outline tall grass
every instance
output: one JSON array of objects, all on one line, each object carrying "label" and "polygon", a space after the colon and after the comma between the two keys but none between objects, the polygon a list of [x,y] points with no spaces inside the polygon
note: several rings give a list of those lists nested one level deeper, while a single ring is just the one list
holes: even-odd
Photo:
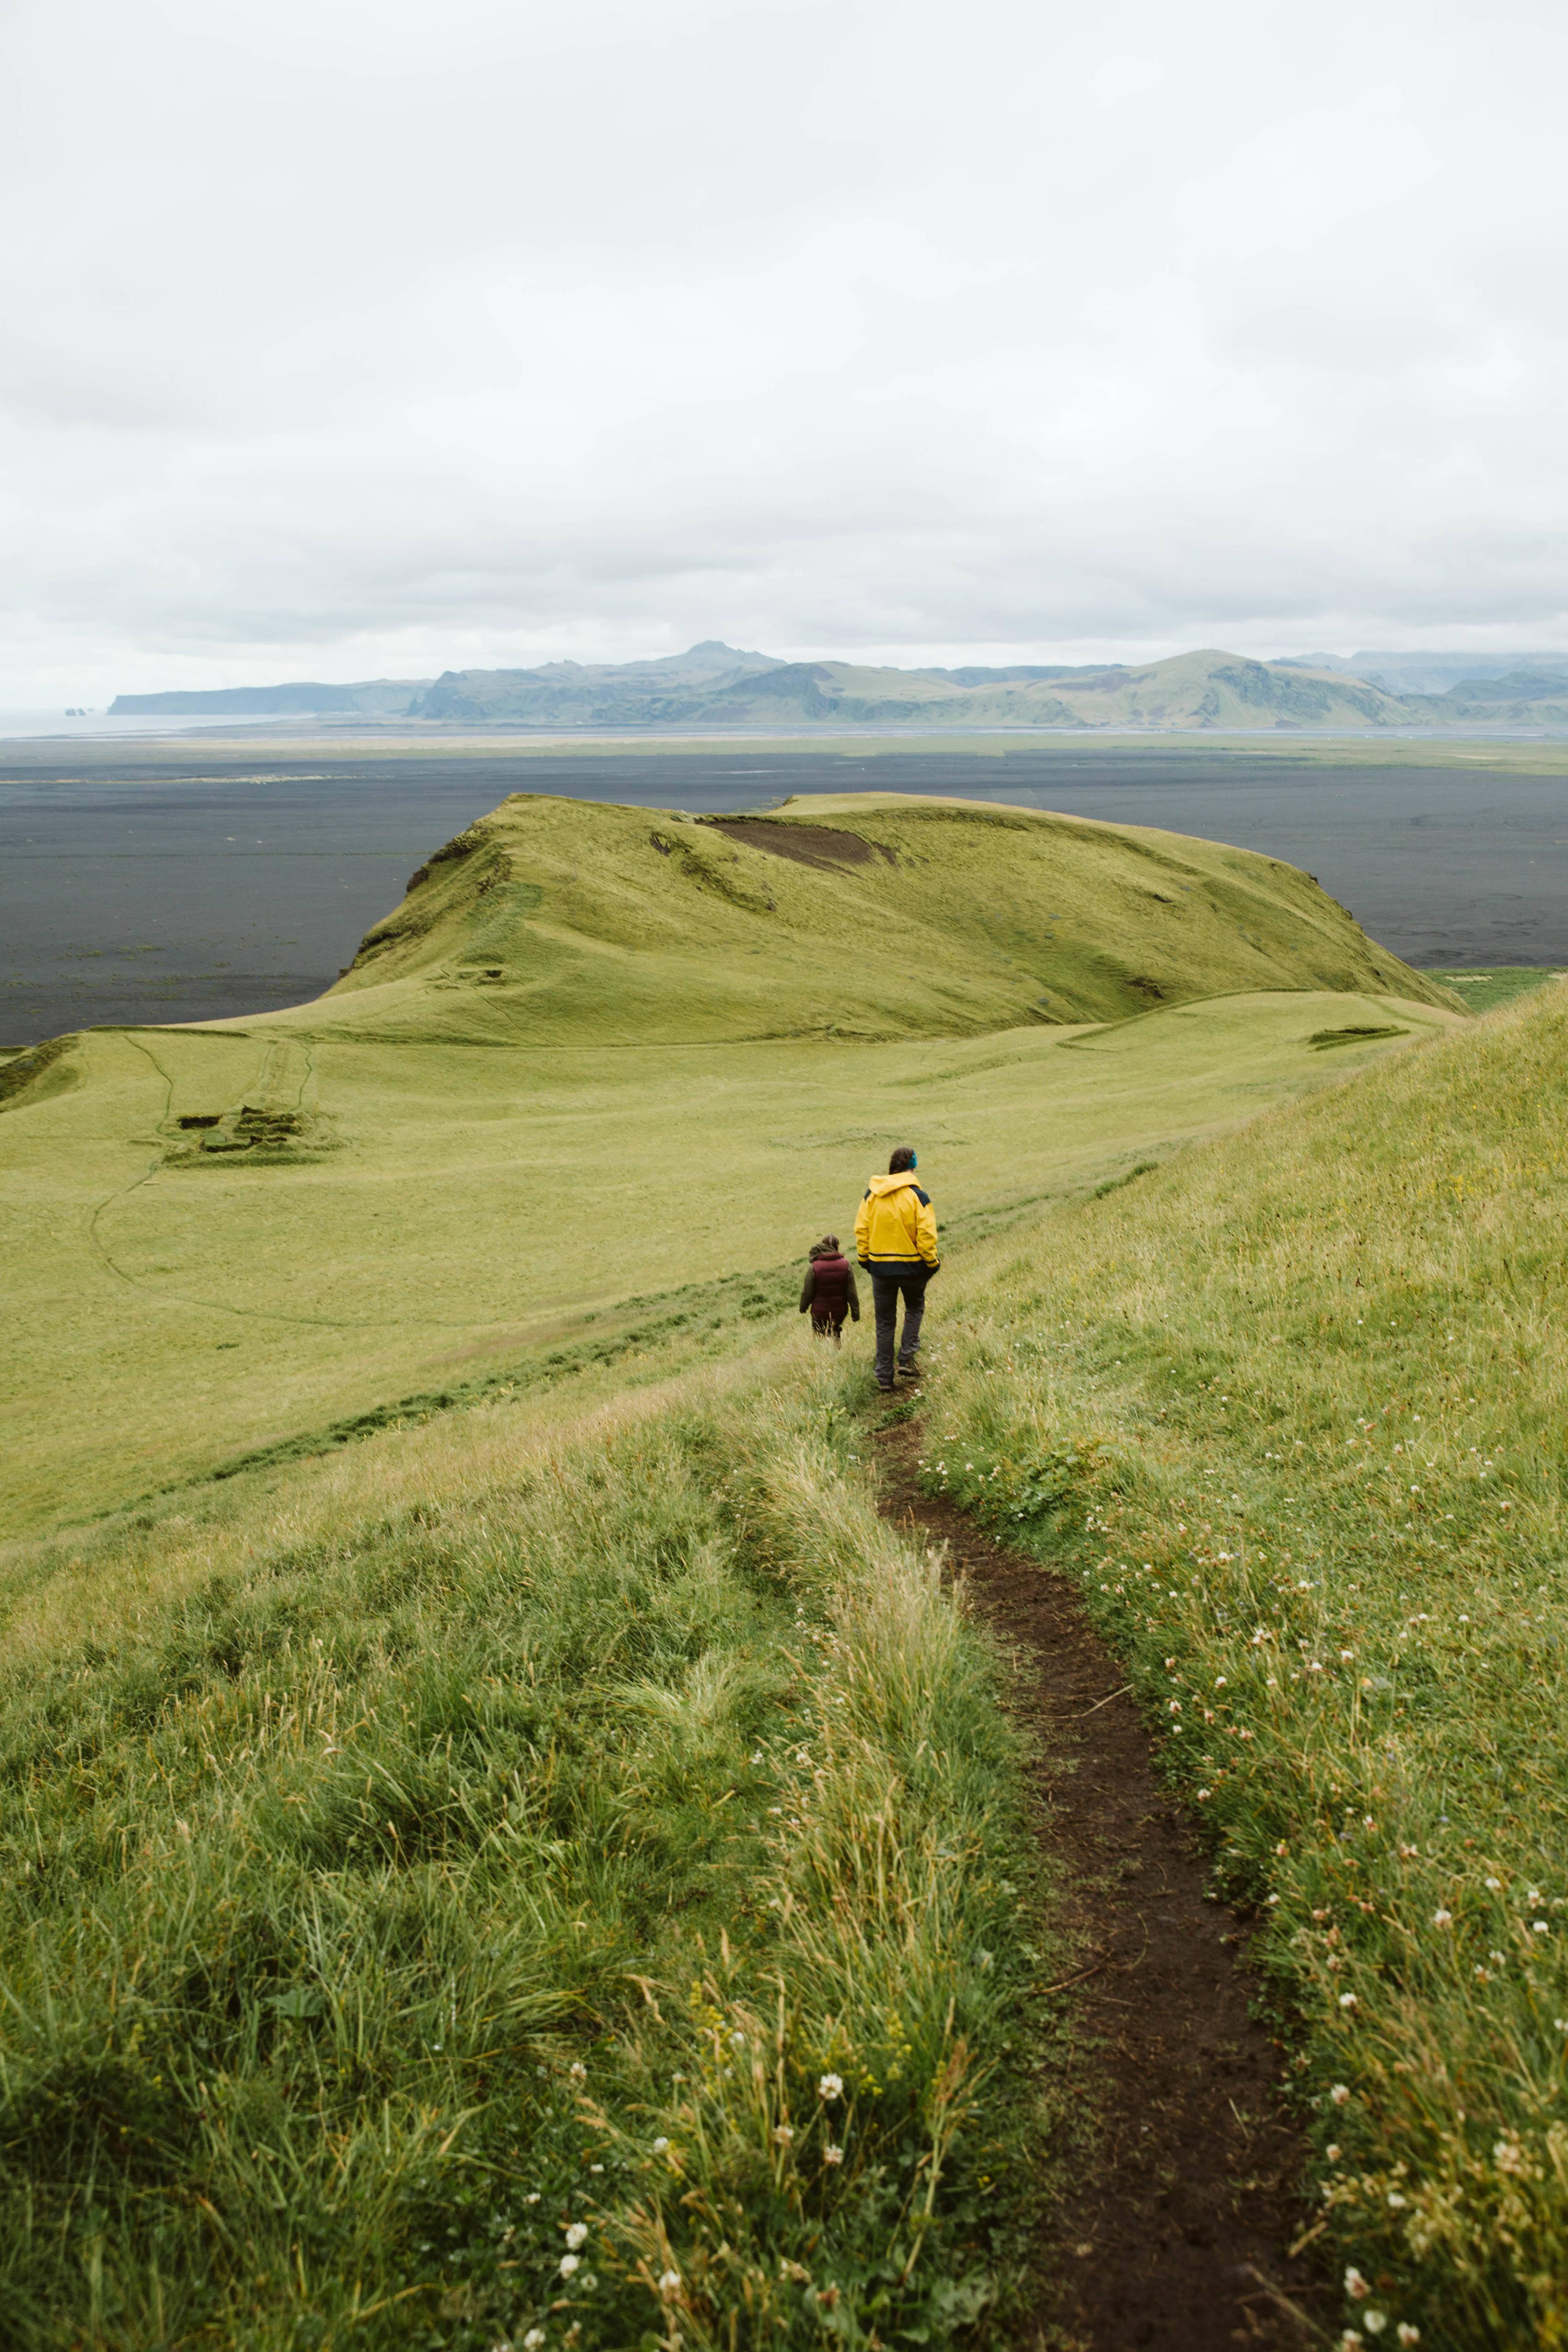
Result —
[{"label": "tall grass", "polygon": [[1222,1880],[1261,1906],[1263,1958],[1298,2042],[1292,2070],[1318,2150],[1321,2233],[1343,2263],[1346,2343],[1559,2346],[1568,2335],[1568,1537],[1563,1508],[1568,1366],[1563,1235],[1568,1200],[1568,1003],[1554,988],[1039,1228],[1029,1249],[997,1244],[951,1293],[938,1402],[924,1425],[925,1477],[1075,1575],[1166,1738],[1163,1757],[1209,1822]]},{"label": "tall grass", "polygon": [[[0,1695],[0,2342],[19,2347],[724,2344],[944,2339],[1005,2291],[1032,2117],[998,2064],[1026,1965],[1016,1765],[990,1656],[929,1558],[878,1520],[859,1483],[845,1390],[821,1366],[782,1381],[700,1387],[525,1450],[496,1441],[458,1477],[432,1432],[375,1441],[388,1491],[377,1512],[366,1463],[312,1474],[201,1539],[180,1514],[59,1556],[14,1557],[13,1659]],[[426,1475],[395,1475],[411,1446]]]}]

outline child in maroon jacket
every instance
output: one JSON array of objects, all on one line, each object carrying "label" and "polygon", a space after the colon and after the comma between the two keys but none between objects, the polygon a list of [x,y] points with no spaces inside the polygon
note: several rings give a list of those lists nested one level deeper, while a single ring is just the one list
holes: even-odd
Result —
[{"label": "child in maroon jacket", "polygon": [[827,1234],[811,1247],[800,1303],[800,1313],[811,1312],[813,1336],[825,1339],[830,1336],[839,1345],[847,1312],[857,1324],[861,1317],[855,1273],[842,1254],[837,1235]]}]

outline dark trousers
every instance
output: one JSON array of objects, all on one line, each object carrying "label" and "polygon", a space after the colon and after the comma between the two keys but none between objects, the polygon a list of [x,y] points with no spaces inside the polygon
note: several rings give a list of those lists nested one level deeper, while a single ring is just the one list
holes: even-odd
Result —
[{"label": "dark trousers", "polygon": [[813,1311],[811,1318],[811,1328],[814,1336],[822,1339],[831,1338],[836,1344],[840,1344],[847,1309],[840,1307],[837,1312],[819,1315]]},{"label": "dark trousers", "polygon": [[928,1271],[923,1265],[885,1270],[873,1265],[870,1270],[876,1328],[875,1375],[880,1387],[892,1387],[895,1376],[895,1334],[899,1298],[903,1297],[904,1317],[898,1360],[906,1369],[912,1365],[919,1345]]}]

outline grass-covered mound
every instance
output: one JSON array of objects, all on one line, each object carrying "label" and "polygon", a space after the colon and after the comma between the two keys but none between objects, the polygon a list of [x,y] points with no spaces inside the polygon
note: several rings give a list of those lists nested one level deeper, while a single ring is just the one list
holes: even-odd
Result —
[{"label": "grass-covered mound", "polygon": [[1568,1548],[1563,1498],[1568,1367],[1562,1238],[1568,1197],[1568,999],[1555,988],[1034,1230],[1024,1249],[998,1241],[953,1282],[939,1402],[923,1428],[927,1477],[1073,1572],[1168,1738],[1167,1763],[1211,1826],[1222,1877],[1263,1905],[1262,1955],[1299,2038],[1296,2077],[1320,2154],[1324,2229],[1345,2263],[1347,2339],[1446,2347],[1561,2343],[1568,2330]]},{"label": "grass-covered mound", "polygon": [[990,1658],[927,1559],[870,1509],[839,1374],[800,1364],[702,1380],[549,1437],[515,1408],[374,1440],[341,1462],[218,1490],[76,1545],[12,1551],[0,1581],[0,2335],[11,2347],[213,2346],[756,2346],[946,2340],[1006,2292],[1029,2182],[1030,2112],[1001,2061],[1029,1968],[1015,1761]]},{"label": "grass-covered mound", "polygon": [[315,1034],[578,1047],[794,1037],[897,1038],[963,1035],[1043,1022],[1100,1022],[1197,998],[1262,990],[1373,991],[1448,1006],[1451,997],[1381,949],[1304,873],[1258,854],[1172,834],[988,803],[870,794],[796,796],[768,818],[704,820],[519,793],[440,851],[413,877],[405,901],[367,936],[351,970],[323,1001],[274,1020]]},{"label": "grass-covered mound", "polygon": [[669,1369],[791,1303],[806,1244],[827,1225],[847,1234],[866,1180],[911,1127],[950,1240],[1026,1202],[1092,1187],[1195,1136],[1207,1135],[1460,1017],[1389,998],[1281,992],[1168,1007],[1100,1034],[1037,1026],[981,1038],[534,1051],[294,1036],[268,1024],[89,1034],[44,1074],[62,1089],[0,1113],[0,1159],[11,1210],[5,1396],[0,1413],[0,1529],[85,1517],[185,1476],[413,1402],[571,1374],[574,1366],[641,1355],[629,1377]]},{"label": "grass-covered mound", "polygon": [[[849,1223],[865,1180],[912,1120],[948,1227],[1090,1183],[1340,1072],[1321,1041],[1337,1032],[1351,1061],[1458,1014],[1457,1003],[1376,948],[1306,877],[1268,859],[1182,837],[979,805],[860,795],[795,803],[773,818],[702,824],[641,810],[519,795],[430,860],[338,988],[315,1003],[247,1022],[94,1032],[40,1046],[0,1073],[0,1167],[12,1207],[0,1529],[52,1525],[392,1406],[617,1348],[659,1294],[692,1337],[724,1321],[744,1281],[743,1318],[780,1297],[812,1235]],[[1128,1022],[1106,1054],[1076,1029],[1111,1019]]]}]

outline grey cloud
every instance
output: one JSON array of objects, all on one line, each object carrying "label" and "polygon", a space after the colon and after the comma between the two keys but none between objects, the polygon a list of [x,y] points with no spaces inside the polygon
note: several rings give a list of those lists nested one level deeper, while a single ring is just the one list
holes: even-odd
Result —
[{"label": "grey cloud", "polygon": [[0,163],[1,702],[277,675],[276,656],[325,677],[668,650],[710,635],[788,653],[867,649],[910,659],[1142,655],[1184,643],[1367,645],[1516,626],[1523,642],[1568,641],[1568,517],[1560,415],[1568,312],[1556,112],[1568,28],[1549,5],[1329,5],[1310,17],[1207,0],[1178,14],[1143,0],[1101,6],[777,0],[370,5],[16,0],[0,43],[30,102]]}]

